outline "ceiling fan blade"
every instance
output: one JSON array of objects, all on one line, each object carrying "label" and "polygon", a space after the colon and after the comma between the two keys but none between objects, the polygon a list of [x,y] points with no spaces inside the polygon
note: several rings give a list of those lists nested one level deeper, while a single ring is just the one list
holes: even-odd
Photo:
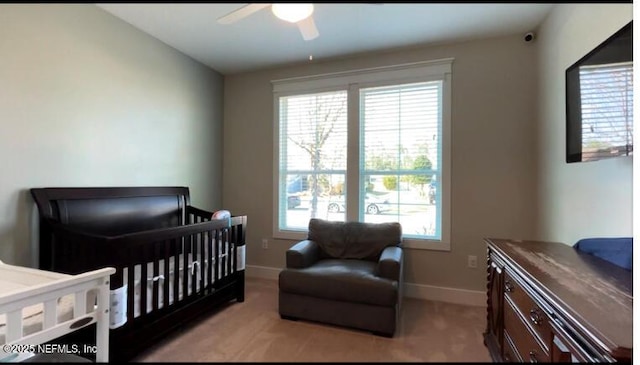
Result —
[{"label": "ceiling fan blade", "polygon": [[223,24],[230,24],[250,15],[262,9],[271,5],[272,4],[266,3],[253,3],[244,6],[225,15],[217,19],[218,23]]},{"label": "ceiling fan blade", "polygon": [[314,39],[318,37],[319,33],[312,16],[306,18],[297,22],[298,27],[302,35],[304,40],[308,41]]}]

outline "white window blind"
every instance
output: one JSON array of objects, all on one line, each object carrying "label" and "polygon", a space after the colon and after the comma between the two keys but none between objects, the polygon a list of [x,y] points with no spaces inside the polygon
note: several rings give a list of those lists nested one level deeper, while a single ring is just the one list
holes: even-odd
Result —
[{"label": "white window blind", "polygon": [[580,67],[580,85],[582,117],[582,152],[583,160],[592,160],[615,155],[631,155],[633,146],[633,67],[632,62],[589,66]]},{"label": "white window blind", "polygon": [[[363,189],[366,193],[361,196],[361,214],[366,222],[377,222],[395,220],[402,224],[404,235],[408,237],[424,238],[437,240],[441,239],[440,222],[442,215],[439,180],[440,181],[442,121],[442,81],[428,82],[369,88],[360,90],[360,114],[362,134],[361,171],[361,179],[364,183]],[[382,196],[386,197],[387,212],[384,216],[371,214],[371,201]]]},{"label": "white window blind", "polygon": [[[306,230],[310,218],[330,219],[328,215],[332,214],[331,220],[344,220],[344,202],[343,197],[347,156],[347,92],[343,90],[311,94],[279,97],[279,149],[280,153],[279,164],[280,168],[279,179],[280,198],[279,223],[281,229]],[[337,203],[338,209],[334,209]]]}]

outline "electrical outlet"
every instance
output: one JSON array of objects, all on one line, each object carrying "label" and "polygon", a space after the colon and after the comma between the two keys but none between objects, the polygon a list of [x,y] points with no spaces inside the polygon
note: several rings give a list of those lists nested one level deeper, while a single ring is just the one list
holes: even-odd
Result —
[{"label": "electrical outlet", "polygon": [[268,240],[266,239],[262,239],[262,248],[264,249],[268,249]]},{"label": "electrical outlet", "polygon": [[471,268],[477,268],[477,256],[471,255],[469,255],[468,258],[468,267]]}]

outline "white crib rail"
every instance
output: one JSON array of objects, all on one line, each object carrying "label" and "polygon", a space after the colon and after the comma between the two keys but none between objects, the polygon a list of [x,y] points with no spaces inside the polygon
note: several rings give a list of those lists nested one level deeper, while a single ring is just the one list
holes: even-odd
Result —
[{"label": "white crib rail", "polygon": [[[107,362],[109,351],[109,278],[116,270],[112,268],[106,268],[75,275],[69,275],[34,269],[5,264],[0,261],[0,275],[1,287],[5,289],[0,292],[0,314],[6,314],[7,320],[6,324],[5,345],[38,345],[50,341],[91,324],[96,323],[96,362]],[[42,328],[36,332],[23,334],[22,309],[38,304],[43,304],[43,319]],[[68,295],[74,295],[73,312],[72,318],[58,323],[57,308],[57,299]]]}]

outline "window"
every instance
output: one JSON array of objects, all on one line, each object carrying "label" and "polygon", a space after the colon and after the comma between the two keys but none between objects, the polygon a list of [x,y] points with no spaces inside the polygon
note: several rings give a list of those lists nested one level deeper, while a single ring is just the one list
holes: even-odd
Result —
[{"label": "window", "polygon": [[632,155],[633,142],[633,69],[632,61],[612,64],[604,64],[581,66],[579,72],[582,118],[582,160],[596,160],[606,157]]},{"label": "window", "polygon": [[[281,229],[307,230],[309,218],[316,217],[336,220],[344,220],[344,209],[332,209],[338,201],[329,201],[343,192],[346,171],[347,141],[347,93],[342,91],[283,97],[279,98],[279,114],[281,119],[279,136],[280,140],[280,173],[280,196],[287,198],[280,199],[279,204]],[[333,214],[329,217],[330,210]]]},{"label": "window", "polygon": [[339,221],[389,222],[394,221],[402,223],[405,247],[449,250],[450,96],[451,59],[292,79],[273,81],[274,88],[276,149],[274,223],[274,237],[297,239],[305,238],[309,219],[313,217]]}]

